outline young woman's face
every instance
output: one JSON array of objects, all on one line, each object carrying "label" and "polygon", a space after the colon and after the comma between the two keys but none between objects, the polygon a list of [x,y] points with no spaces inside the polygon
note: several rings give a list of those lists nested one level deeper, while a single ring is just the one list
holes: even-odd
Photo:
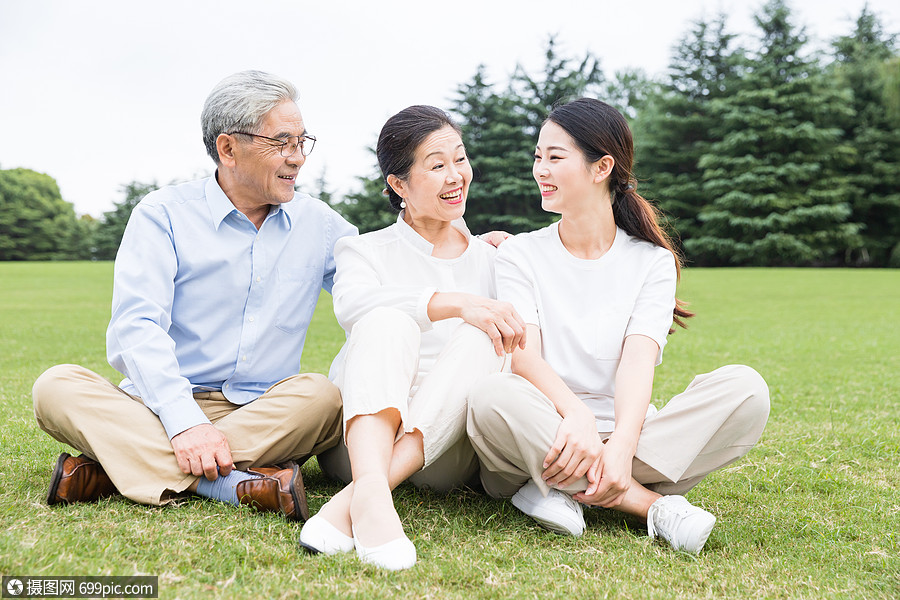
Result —
[{"label": "young woman's face", "polygon": [[463,216],[469,185],[474,175],[460,136],[452,127],[448,125],[430,134],[418,147],[415,154],[415,160],[406,181],[402,182],[403,196],[406,203],[406,213],[408,221],[430,220],[448,222]]},{"label": "young woman's face", "polygon": [[562,213],[564,209],[572,208],[587,200],[595,185],[594,176],[584,156],[571,136],[556,123],[548,122],[541,129],[534,156],[533,176],[540,188],[543,210],[556,213]]}]

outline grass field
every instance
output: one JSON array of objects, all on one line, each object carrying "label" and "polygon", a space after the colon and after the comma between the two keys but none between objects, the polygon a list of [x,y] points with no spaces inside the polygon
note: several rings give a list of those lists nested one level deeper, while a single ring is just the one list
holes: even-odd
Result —
[{"label": "grass field", "polygon": [[[370,598],[374,597],[463,598],[899,598],[900,588],[900,272],[867,270],[687,270],[679,292],[698,314],[688,329],[672,335],[656,379],[655,398],[667,398],[682,390],[694,375],[731,362],[753,365],[769,382],[773,406],[763,441],[743,461],[710,476],[687,496],[719,517],[706,549],[698,557],[674,552],[648,539],[644,525],[607,510],[587,511],[588,533],[579,539],[561,538],[538,528],[509,504],[469,492],[442,497],[403,486],[395,493],[396,504],[421,558],[415,569],[391,574],[361,565],[353,556],[311,557],[297,551],[298,526],[276,517],[196,499],[165,508],[142,507],[118,497],[95,504],[50,508],[43,503],[51,468],[57,454],[66,448],[38,430],[31,410],[31,383],[46,367],[63,362],[79,363],[117,381],[119,376],[105,363],[104,338],[111,291],[112,266],[108,263],[0,264],[0,408],[6,416],[0,426],[0,573],[11,575],[159,575],[162,598]],[[330,312],[330,297],[322,298],[304,355],[305,370],[325,372],[343,337]],[[337,489],[311,461],[303,468],[313,512]]]}]

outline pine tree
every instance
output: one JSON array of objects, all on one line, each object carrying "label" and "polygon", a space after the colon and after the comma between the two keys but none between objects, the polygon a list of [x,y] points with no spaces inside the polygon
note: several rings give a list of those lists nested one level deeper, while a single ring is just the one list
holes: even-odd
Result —
[{"label": "pine tree", "polygon": [[703,188],[703,177],[698,162],[714,140],[715,118],[711,110],[711,101],[728,93],[737,76],[737,57],[741,55],[731,48],[735,35],[726,32],[726,19],[723,15],[710,22],[699,20],[677,45],[669,67],[667,80],[650,98],[642,108],[635,123],[636,172],[643,196],[657,202],[669,219],[672,228],[683,241],[695,237],[699,228],[697,215],[709,199]]},{"label": "pine tree", "polygon": [[535,186],[530,177],[534,142],[528,127],[524,125],[519,107],[520,101],[508,91],[495,92],[493,85],[487,82],[483,65],[478,68],[471,82],[459,86],[451,109],[463,130],[463,139],[474,173],[467,200],[466,221],[473,232],[503,230],[515,233],[541,227],[549,221],[536,198]]},{"label": "pine tree", "polygon": [[724,97],[711,101],[715,124],[712,143],[699,162],[709,203],[697,215],[701,223],[699,236],[684,242],[688,256],[702,256],[704,264],[765,265],[834,264],[859,245],[859,225],[850,221],[852,190],[847,177],[841,175],[853,151],[841,142],[840,122],[852,114],[846,96],[828,86],[818,62],[805,56],[806,34],[793,26],[790,11],[784,0],[769,0],[755,20],[761,32],[761,49],[745,67],[743,76]]},{"label": "pine tree", "polygon": [[[483,66],[479,68],[471,82],[459,86],[452,108],[463,128],[465,143],[475,171],[475,179],[470,190],[466,219],[473,231],[503,230],[515,233],[536,229],[551,223],[555,217],[541,209],[537,188],[531,176],[534,149],[540,127],[554,106],[584,95],[603,96],[606,80],[597,58],[588,52],[580,61],[559,55],[554,37],[549,39],[545,53],[545,63],[539,75],[531,75],[521,65],[517,66],[506,88],[498,93],[486,79]],[[632,86],[623,97],[639,97],[641,79],[635,75],[625,80]]]},{"label": "pine tree", "polygon": [[889,263],[893,249],[900,259],[900,116],[890,109],[891,97],[900,91],[900,82],[888,76],[893,60],[894,70],[899,65],[895,51],[896,36],[886,34],[877,16],[865,6],[857,20],[853,34],[836,38],[832,45],[834,51],[833,78],[851,94],[854,117],[844,127],[846,140],[855,150],[854,159],[848,169],[854,190],[852,200],[852,219],[865,225],[862,232],[863,246],[853,262],[863,265],[884,266]]},{"label": "pine tree", "polygon": [[93,248],[94,258],[101,260],[111,260],[115,259],[127,223],[134,208],[142,198],[152,191],[158,189],[159,185],[154,181],[147,183],[133,181],[120,187],[123,196],[122,200],[114,204],[114,208],[104,213],[102,219],[94,228],[94,243]]},{"label": "pine tree", "polygon": [[[397,221],[397,213],[391,206],[387,196],[382,192],[385,188],[385,183],[376,162],[373,173],[368,177],[357,177],[360,189],[346,196],[338,202],[331,202],[333,208],[347,220],[358,228],[360,233],[365,233],[384,228]],[[370,149],[374,159],[376,150]]]}]

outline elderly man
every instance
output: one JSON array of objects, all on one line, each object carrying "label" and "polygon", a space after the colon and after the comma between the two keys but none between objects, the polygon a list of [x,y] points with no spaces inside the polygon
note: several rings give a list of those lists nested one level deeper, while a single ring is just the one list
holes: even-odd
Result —
[{"label": "elderly man", "polygon": [[331,291],[334,272],[333,247],[339,237],[356,234],[357,230],[322,202],[294,190],[296,177],[316,141],[305,129],[292,83],[259,71],[245,71],[226,78],[209,94],[201,116],[205,148],[217,165],[215,176],[155,191],[141,201],[131,215],[115,263],[112,316],[107,333],[108,359],[127,378],[117,387],[91,371],[74,365],[59,365],[48,370],[34,383],[34,409],[39,426],[53,437],[78,449],[83,456],[60,455],[51,478],[48,504],[90,501],[117,491],[138,503],[161,504],[183,492],[282,513],[293,520],[309,517],[298,463],[336,444],[341,434],[341,404],[338,389],[320,374],[299,374],[301,352],[320,289]]}]

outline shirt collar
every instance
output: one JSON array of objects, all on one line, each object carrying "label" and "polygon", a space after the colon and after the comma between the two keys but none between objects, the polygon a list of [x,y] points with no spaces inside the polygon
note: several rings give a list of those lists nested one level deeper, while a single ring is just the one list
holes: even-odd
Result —
[{"label": "shirt collar", "polygon": [[[217,172],[207,180],[205,191],[207,201],[209,208],[213,226],[217,230],[226,217],[230,214],[238,211],[222,189],[217,180]],[[273,205],[270,209],[266,221],[270,218],[277,218],[275,213],[283,213],[288,230],[292,228],[292,221],[289,212],[284,209],[284,205]]]},{"label": "shirt collar", "polygon": [[[400,237],[412,244],[415,248],[428,255],[431,255],[433,251],[433,245],[425,239],[408,224],[404,221],[405,210],[401,210],[397,219],[397,230]],[[462,217],[451,222],[452,226],[465,235],[467,241],[470,241],[472,236]]]}]

